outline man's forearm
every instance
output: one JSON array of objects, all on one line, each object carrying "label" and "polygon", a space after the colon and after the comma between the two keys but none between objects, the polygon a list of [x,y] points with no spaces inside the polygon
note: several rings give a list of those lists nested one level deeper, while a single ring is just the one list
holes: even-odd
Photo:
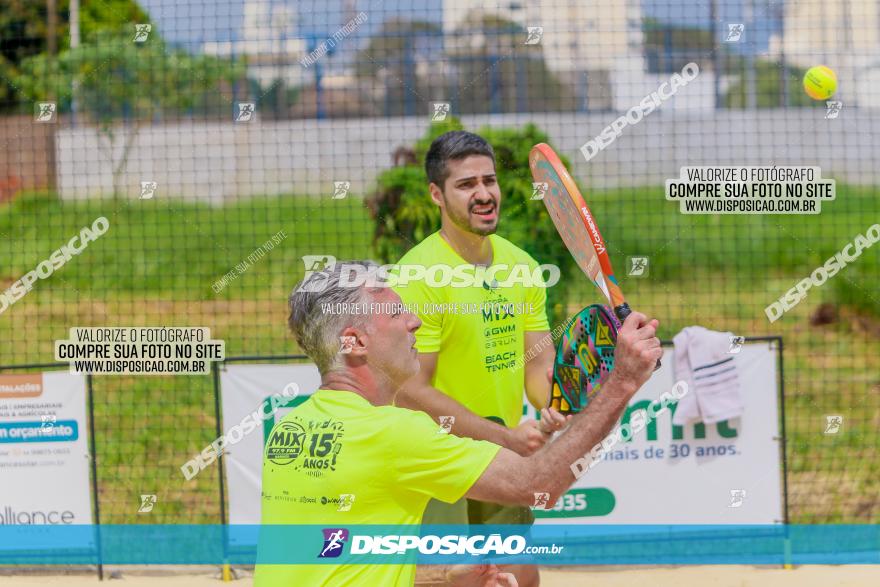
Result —
[{"label": "man's forearm", "polygon": [[527,348],[540,348],[542,349],[525,364],[524,380],[527,398],[534,408],[539,411],[549,405],[551,394],[552,384],[548,377],[548,371],[552,372],[555,355],[555,349],[552,344],[541,347],[537,346],[544,344],[544,339],[552,341],[550,333],[546,331],[536,344],[529,345],[536,338],[527,333]]},{"label": "man's forearm", "polygon": [[402,407],[426,412],[439,423],[442,416],[451,416],[455,418],[450,431],[457,436],[489,441],[502,446],[508,446],[510,432],[507,427],[477,415],[469,410],[459,402],[430,385],[420,384],[412,384],[400,392],[397,397],[396,405]]},{"label": "man's forearm", "polygon": [[538,411],[549,406],[551,395],[551,384],[547,378],[546,369],[541,372],[536,368],[526,372],[525,382],[526,396],[531,405]]},{"label": "man's forearm", "polygon": [[635,390],[631,389],[631,384],[611,378],[607,381],[602,392],[588,404],[587,408],[572,419],[566,431],[540,451],[528,459],[528,474],[523,476],[534,480],[531,484],[534,492],[548,492],[554,501],[566,491],[576,479],[571,467],[573,463],[588,453],[606,437],[620,418]]},{"label": "man's forearm", "polygon": [[469,498],[497,503],[516,505],[533,505],[535,493],[549,493],[551,503],[556,501],[575,481],[572,465],[588,453],[605,438],[619,419],[635,389],[633,383],[621,382],[615,378],[606,382],[601,393],[590,403],[584,411],[573,418],[565,432],[538,452],[529,457],[522,457],[511,451],[502,450],[467,494]]},{"label": "man's forearm", "polygon": [[524,458],[508,450],[501,450],[466,494],[469,498],[499,503],[522,504],[533,504],[535,493],[548,493],[552,504],[571,486],[583,468],[584,457],[589,453],[592,458],[597,458],[599,451],[592,451],[597,447],[603,448],[602,443],[619,419],[636,391],[649,379],[663,350],[656,335],[657,322],[638,312],[632,312],[618,332],[617,346],[615,350],[615,369],[603,386],[601,393],[591,401],[583,412],[572,418],[566,431],[536,454]]},{"label": "man's forearm", "polygon": [[449,565],[419,565],[416,569],[415,585],[427,587],[444,586],[449,584],[448,579]]}]

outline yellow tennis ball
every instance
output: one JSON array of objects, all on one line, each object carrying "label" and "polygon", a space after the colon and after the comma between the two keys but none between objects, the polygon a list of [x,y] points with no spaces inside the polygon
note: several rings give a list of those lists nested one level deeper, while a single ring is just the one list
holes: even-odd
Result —
[{"label": "yellow tennis ball", "polygon": [[837,79],[834,71],[825,66],[814,66],[807,71],[804,77],[803,82],[804,89],[808,96],[815,100],[826,100],[832,97],[837,89]]}]

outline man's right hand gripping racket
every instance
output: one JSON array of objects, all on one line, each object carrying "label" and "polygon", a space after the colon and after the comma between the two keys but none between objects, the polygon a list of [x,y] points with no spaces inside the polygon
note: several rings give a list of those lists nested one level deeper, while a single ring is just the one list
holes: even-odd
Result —
[{"label": "man's right hand gripping racket", "polygon": [[[529,161],[534,182],[545,184],[543,201],[560,236],[579,267],[609,302],[613,312],[602,306],[591,306],[580,312],[569,325],[559,344],[554,372],[554,401],[562,413],[576,413],[583,409],[599,390],[601,384],[613,368],[613,351],[618,329],[628,315],[632,312],[614,275],[607,249],[592,214],[573,179],[554,151],[547,144],[541,143],[532,148]],[[600,326],[608,329],[610,345],[601,345],[602,350],[595,345]],[[587,342],[579,342],[577,337],[566,339],[566,334],[579,332],[581,328],[586,332]],[[574,368],[579,370],[579,383],[574,382]],[[593,348],[587,343],[592,335]],[[568,358],[581,357],[571,363]],[[659,359],[656,368],[660,367]]]}]

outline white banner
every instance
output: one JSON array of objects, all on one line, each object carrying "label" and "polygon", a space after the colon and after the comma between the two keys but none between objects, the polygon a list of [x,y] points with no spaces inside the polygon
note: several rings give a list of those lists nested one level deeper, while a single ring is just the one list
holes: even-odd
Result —
[{"label": "white banner", "polygon": [[[83,375],[57,371],[14,375],[0,375],[0,504],[0,525],[85,525],[93,523],[90,484],[90,471],[85,379]],[[93,544],[70,544],[71,548],[93,547]],[[12,548],[15,544],[3,544],[0,548]]]},{"label": "white banner", "polygon": [[[686,426],[673,427],[671,410],[666,410],[628,442],[620,442],[609,451],[609,457],[582,474],[568,494],[558,501],[553,511],[536,511],[540,523],[651,524],[773,524],[783,522],[782,475],[778,409],[777,351],[775,343],[751,343],[742,346],[735,358],[745,410],[742,417],[709,425],[691,423]],[[632,399],[623,421],[635,410],[643,408],[673,387],[673,350],[666,349],[662,366]],[[528,417],[534,417],[530,407]]]},{"label": "white banner", "polygon": [[282,393],[291,382],[298,386],[299,394],[281,404],[272,417],[259,421],[259,425],[249,434],[245,434],[238,442],[226,449],[224,459],[229,500],[229,524],[260,524],[262,457],[264,444],[273,425],[295,406],[306,400],[320,386],[320,375],[314,364],[259,364],[241,365],[232,363],[221,367],[220,379],[222,403],[223,428],[226,432],[260,408],[267,415],[271,410],[269,398]]}]

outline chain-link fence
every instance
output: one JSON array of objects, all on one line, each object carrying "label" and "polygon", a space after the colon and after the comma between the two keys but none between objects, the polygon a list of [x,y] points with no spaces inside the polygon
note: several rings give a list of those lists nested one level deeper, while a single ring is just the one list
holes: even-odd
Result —
[{"label": "chain-link fence", "polygon": [[[299,352],[286,330],[286,296],[306,268],[302,257],[375,258],[390,262],[439,226],[439,215],[429,200],[422,161],[428,140],[453,127],[482,133],[496,149],[503,200],[499,232],[542,261],[563,266],[563,285],[550,294],[553,326],[598,295],[566,258],[533,195],[526,154],[532,145],[545,140],[566,157],[600,221],[623,286],[636,307],[659,318],[664,340],[692,324],[746,336],[781,335],[785,342],[786,429],[791,522],[876,522],[880,512],[880,262],[868,228],[880,222],[877,66],[880,49],[880,9],[875,3],[822,1],[681,3],[672,1],[484,3],[461,0],[404,8],[377,1],[323,3],[268,1],[192,3],[163,0],[62,0],[56,3],[12,3],[0,8],[0,311],[0,362],[5,365],[52,362],[55,343],[76,326],[204,326],[226,343],[226,355],[272,355]],[[182,522],[218,521],[217,474],[182,483],[179,466],[216,437],[212,381],[207,376],[100,376],[94,385],[101,523],[135,521],[140,494],[157,494],[162,505],[150,521]],[[684,214],[663,187],[685,167],[817,167],[836,182],[836,199],[822,201],[820,214]],[[806,96],[801,78],[815,64],[835,71],[838,93],[819,101]],[[106,232],[50,269],[43,261],[102,216],[110,223]],[[768,308],[811,275],[810,290],[773,322]],[[823,267],[842,250],[846,263],[832,276]],[[683,84],[684,70],[693,62],[699,72]],[[19,280],[43,266],[27,288]]]}]

